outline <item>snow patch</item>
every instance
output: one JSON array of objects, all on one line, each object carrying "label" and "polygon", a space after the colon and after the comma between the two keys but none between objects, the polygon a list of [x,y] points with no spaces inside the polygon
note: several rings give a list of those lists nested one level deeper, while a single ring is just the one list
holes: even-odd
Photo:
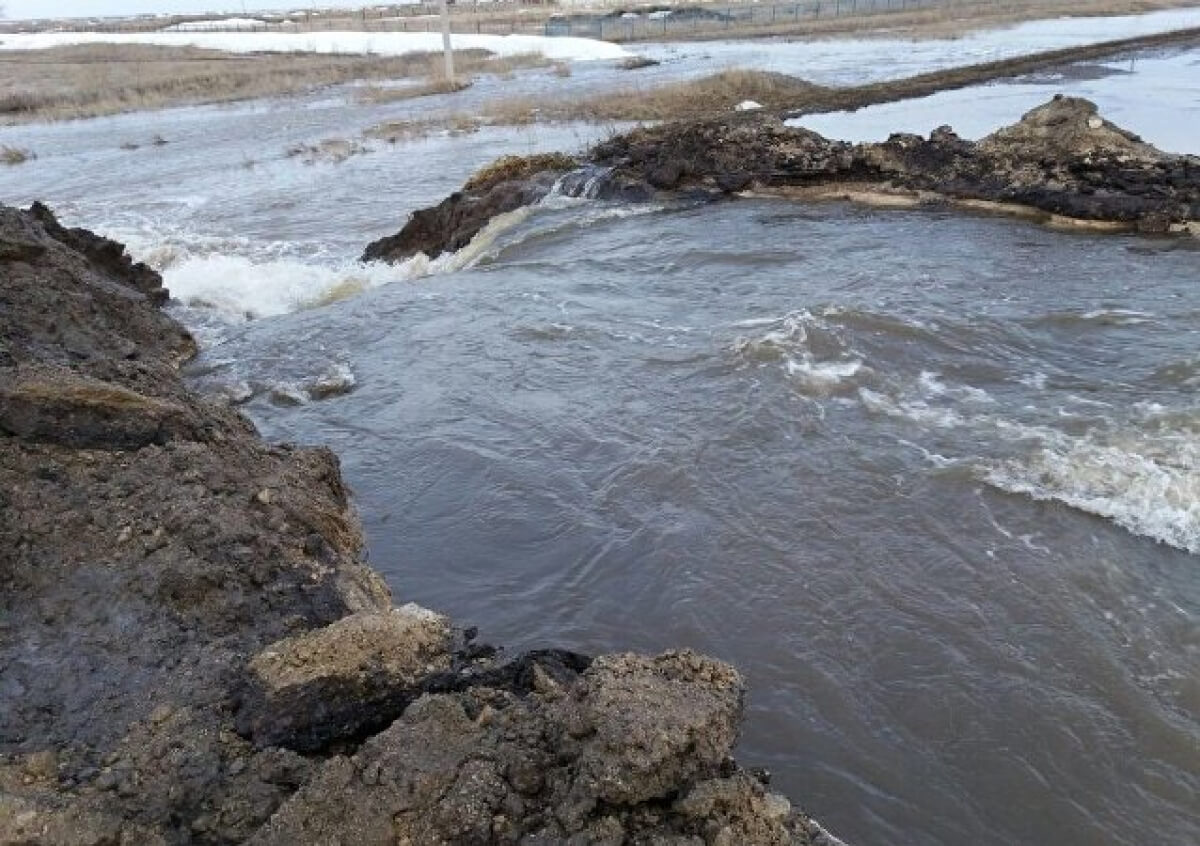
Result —
[{"label": "snow patch", "polygon": [[259,19],[233,17],[221,19],[185,22],[165,27],[160,31],[167,32],[192,32],[260,30],[267,28],[267,23]]},{"label": "snow patch", "polygon": [[[6,35],[0,39],[0,50],[34,50],[81,44],[148,44],[164,46],[190,47],[236,53],[279,52],[395,56],[423,52],[440,52],[442,48],[441,34],[436,32],[363,32],[341,31],[296,33],[288,32],[160,32],[141,33],[55,32]],[[452,44],[457,50],[485,50],[501,56],[536,53],[553,60],[568,61],[612,60],[627,57],[627,51],[615,44],[586,38],[516,35],[454,34]]]}]

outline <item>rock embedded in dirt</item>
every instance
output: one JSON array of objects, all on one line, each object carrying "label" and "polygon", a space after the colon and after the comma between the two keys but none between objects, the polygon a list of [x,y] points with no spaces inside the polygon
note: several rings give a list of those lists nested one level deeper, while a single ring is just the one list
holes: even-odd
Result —
[{"label": "rock embedded in dirt", "polygon": [[352,614],[320,629],[289,637],[266,647],[248,663],[248,678],[237,716],[237,732],[252,739],[257,747],[283,746],[303,753],[327,748],[335,741],[356,739],[386,727],[420,692],[421,678],[451,669],[452,638],[448,619],[413,604],[398,608]]},{"label": "rock embedded in dirt", "polygon": [[424,843],[639,842],[805,844],[830,842],[814,823],[739,769],[729,758],[741,715],[742,680],[731,667],[690,653],[591,658],[563,650],[543,649],[509,659],[414,604],[394,607],[384,582],[363,563],[363,538],[332,452],[268,444],[228,404],[199,397],[180,381],[179,366],[197,349],[190,335],[158,308],[168,297],[156,272],[131,261],[118,244],[85,231],[64,228],[42,205],[23,211],[0,206],[0,710],[0,843],[43,844]]},{"label": "rock embedded in dirt", "polygon": [[605,656],[568,685],[551,684],[522,698],[477,687],[463,693],[423,696],[385,731],[367,741],[353,756],[331,758],[313,780],[299,790],[251,842],[263,846],[301,842],[418,843],[615,843],[628,842],[762,844],[820,843],[823,836],[817,827],[733,764],[730,757],[741,712],[742,680],[732,668],[688,651],[648,658],[634,655]]},{"label": "rock embedded in dirt", "polygon": [[0,430],[30,441],[42,441],[70,446],[118,449],[135,449],[152,444],[164,444],[171,440],[195,440],[203,437],[204,424],[180,404],[141,394],[119,385],[77,375],[67,368],[17,369],[12,384],[0,386]]},{"label": "rock embedded in dirt", "polygon": [[[903,195],[925,202],[963,201],[1024,209],[1031,216],[1109,223],[1146,232],[1164,232],[1200,219],[1200,157],[1166,154],[1100,117],[1094,104],[1084,99],[1059,96],[1025,114],[1017,124],[1000,130],[977,143],[960,138],[950,127],[940,127],[927,138],[901,132],[880,143],[855,145],[828,139],[755,110],[708,120],[676,122],[636,129],[595,147],[584,167],[604,175],[591,194],[602,198],[640,200],[666,196],[717,199],[746,191],[787,192],[820,189]],[[398,234],[370,246],[362,258],[399,261],[421,252],[431,256],[462,247],[493,218],[492,208],[511,211],[523,201],[533,203],[544,197],[557,174],[544,174],[541,180],[524,175],[520,181],[493,183],[482,196],[465,189],[434,208],[415,212]]]}]

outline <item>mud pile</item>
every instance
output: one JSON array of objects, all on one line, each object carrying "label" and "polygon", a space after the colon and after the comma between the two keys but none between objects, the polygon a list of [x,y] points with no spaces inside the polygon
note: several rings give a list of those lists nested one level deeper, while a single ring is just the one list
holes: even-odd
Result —
[{"label": "mud pile", "polygon": [[127,259],[120,245],[80,230],[65,230],[43,206],[24,212],[0,206],[0,842],[29,844],[579,843],[613,842],[802,844],[830,842],[817,826],[730,758],[742,710],[743,683],[733,668],[690,652],[596,658],[551,649],[506,661],[437,614],[410,604],[396,607],[383,581],[363,564],[362,536],[331,451],[266,444],[236,411],[188,391],[177,369],[196,349],[188,333],[157,308],[168,298],[156,273]]},{"label": "mud pile", "polygon": [[[671,123],[629,132],[593,149],[588,167],[606,169],[607,175],[595,196],[631,200],[670,197],[716,199],[745,192],[790,193],[812,197],[872,193],[923,203],[990,203],[1043,221],[1056,217],[1162,234],[1200,220],[1200,157],[1165,154],[1102,118],[1093,103],[1079,98],[1058,97],[1024,115],[1019,122],[975,143],[961,138],[945,126],[925,137],[898,133],[881,143],[855,145],[827,139],[807,129],[789,127],[773,116],[751,112],[704,121]],[[507,210],[545,196],[563,171],[549,171],[453,195],[440,205],[415,213],[399,233],[368,246],[363,260],[400,261],[421,251],[432,256],[462,246],[492,218],[491,209]]]}]

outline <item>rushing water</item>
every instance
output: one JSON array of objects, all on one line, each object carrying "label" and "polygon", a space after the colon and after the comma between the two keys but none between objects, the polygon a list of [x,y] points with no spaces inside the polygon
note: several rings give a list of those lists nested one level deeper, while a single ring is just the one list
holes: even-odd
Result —
[{"label": "rushing water", "polygon": [[340,365],[358,384],[348,396],[284,409],[258,398],[250,407],[269,437],[330,444],[340,455],[365,520],[373,560],[402,596],[445,610],[513,647],[559,644],[590,651],[691,646],[738,663],[752,686],[744,758],[769,764],[783,786],[849,839],[863,843],[1118,843],[1196,843],[1200,789],[1200,645],[1195,552],[1200,552],[1199,251],[1186,242],[1072,235],[996,219],[740,201],[715,207],[630,211],[585,206],[546,210],[523,221],[484,266],[417,284],[383,286],[346,303],[252,324],[204,357],[196,369],[202,381],[278,383]]},{"label": "rushing water", "polygon": [[[737,663],[751,686],[741,758],[773,769],[777,784],[849,841],[862,844],[1192,844],[1200,841],[1200,402],[1200,252],[1196,241],[1056,232],[1021,222],[936,211],[887,211],[753,199],[720,204],[623,206],[562,199],[505,218],[463,253],[439,263],[365,268],[352,261],[367,240],[394,231],[408,210],[436,200],[497,153],[580,146],[604,128],[496,130],[377,149],[339,165],[305,165],[281,153],[287,145],[378,119],[381,111],[326,97],[301,104],[195,109],[0,132],[0,141],[37,144],[39,161],[0,173],[0,195],[9,202],[45,197],[75,223],[131,239],[138,253],[164,267],[180,316],[201,331],[207,348],[189,372],[197,385],[238,398],[268,437],[332,445],[355,492],[373,560],[400,598],[439,608],[515,649],[551,644],[592,652],[691,646]],[[122,151],[120,142],[157,133],[170,143]],[[1046,96],[1083,78],[1039,81]]]}]

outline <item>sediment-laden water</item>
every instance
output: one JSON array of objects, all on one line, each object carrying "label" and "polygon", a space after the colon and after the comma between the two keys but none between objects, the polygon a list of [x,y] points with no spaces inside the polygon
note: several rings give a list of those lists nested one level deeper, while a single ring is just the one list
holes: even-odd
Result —
[{"label": "sediment-laden water", "polygon": [[331,307],[252,324],[198,362],[198,377],[219,384],[355,380],[352,394],[286,409],[261,396],[249,408],[270,437],[330,444],[340,453],[365,521],[373,560],[403,597],[446,610],[513,647],[558,643],[585,650],[694,646],[743,666],[752,688],[743,757],[770,765],[782,786],[857,843],[1119,843],[1195,841],[1200,744],[1200,579],[1200,408],[1197,404],[1200,252],[1184,242],[1073,235],[995,219],[742,201],[721,206],[602,215],[591,209],[548,210],[520,224],[524,237],[477,268],[412,285],[389,285]]},{"label": "sediment-laden water", "polygon": [[[1200,577],[1200,252],[1196,241],[1058,232],[1021,222],[940,211],[887,211],[773,201],[625,206],[560,198],[502,219],[466,251],[437,263],[365,268],[352,262],[357,252],[500,152],[578,147],[607,128],[497,130],[382,148],[339,164],[306,165],[282,154],[287,145],[379,112],[322,99],[305,105],[188,110],[0,132],[39,145],[39,161],[0,173],[3,200],[47,199],[75,223],[131,240],[139,256],[157,262],[207,347],[190,372],[196,383],[239,399],[268,437],[332,445],[356,494],[373,558],[400,598],[440,609],[514,649],[549,644],[590,651],[691,646],[738,664],[751,685],[743,760],[770,767],[778,785],[851,843],[1189,844],[1200,841]],[[168,145],[119,150],[121,139],[163,133]],[[1067,77],[1036,83],[1075,94]]]}]

